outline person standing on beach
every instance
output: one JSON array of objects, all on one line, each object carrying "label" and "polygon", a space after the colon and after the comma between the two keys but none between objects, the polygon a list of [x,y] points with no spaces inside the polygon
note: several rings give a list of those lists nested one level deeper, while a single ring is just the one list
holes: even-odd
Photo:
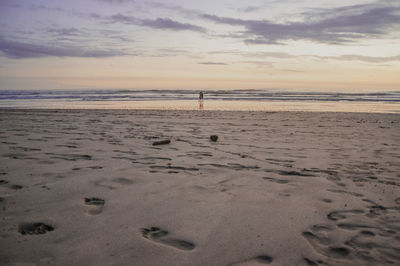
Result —
[{"label": "person standing on beach", "polygon": [[202,110],[203,110],[204,107],[203,102],[203,96],[204,96],[202,91],[200,91],[199,96],[199,109]]}]

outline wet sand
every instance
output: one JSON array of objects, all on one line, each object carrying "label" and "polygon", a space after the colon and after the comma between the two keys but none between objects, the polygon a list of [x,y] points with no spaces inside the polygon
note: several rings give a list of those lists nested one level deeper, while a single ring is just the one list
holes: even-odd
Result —
[{"label": "wet sand", "polygon": [[[277,112],[259,112],[115,110],[0,110],[0,265],[36,264],[41,265],[318,265],[399,265],[400,258],[400,114]],[[218,141],[210,141],[210,135],[218,135]],[[170,143],[152,144],[169,139]]]}]

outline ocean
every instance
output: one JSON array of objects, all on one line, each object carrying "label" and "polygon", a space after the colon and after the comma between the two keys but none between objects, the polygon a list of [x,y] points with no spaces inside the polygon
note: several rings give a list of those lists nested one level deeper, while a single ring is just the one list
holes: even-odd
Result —
[{"label": "ocean", "polygon": [[329,92],[297,92],[262,90],[204,90],[204,101],[198,101],[200,90],[88,90],[6,90],[0,91],[0,108],[12,108],[35,109],[39,108],[48,109],[177,109],[194,110],[198,109],[207,110],[235,110],[258,111],[320,111],[400,113],[400,91],[357,93]]}]

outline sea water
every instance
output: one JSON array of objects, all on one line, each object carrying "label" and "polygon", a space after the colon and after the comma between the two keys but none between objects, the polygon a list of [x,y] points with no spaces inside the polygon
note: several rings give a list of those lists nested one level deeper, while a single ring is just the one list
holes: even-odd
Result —
[{"label": "sea water", "polygon": [[15,108],[34,109],[38,108],[49,109],[145,109],[224,110],[269,111],[323,111],[356,112],[400,113],[400,91],[356,93],[332,92],[301,92],[258,90],[204,90],[204,100],[198,100],[200,90],[93,90],[87,89],[84,90],[0,90],[0,108]]}]

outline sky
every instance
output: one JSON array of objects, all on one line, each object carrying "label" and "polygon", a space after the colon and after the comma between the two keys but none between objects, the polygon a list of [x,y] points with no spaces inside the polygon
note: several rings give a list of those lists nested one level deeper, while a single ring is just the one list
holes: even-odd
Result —
[{"label": "sky", "polygon": [[334,0],[204,0],[200,1],[182,0],[147,1],[141,0],[0,0],[0,90],[30,89],[268,89],[338,91],[387,91],[400,90],[400,1]]}]

